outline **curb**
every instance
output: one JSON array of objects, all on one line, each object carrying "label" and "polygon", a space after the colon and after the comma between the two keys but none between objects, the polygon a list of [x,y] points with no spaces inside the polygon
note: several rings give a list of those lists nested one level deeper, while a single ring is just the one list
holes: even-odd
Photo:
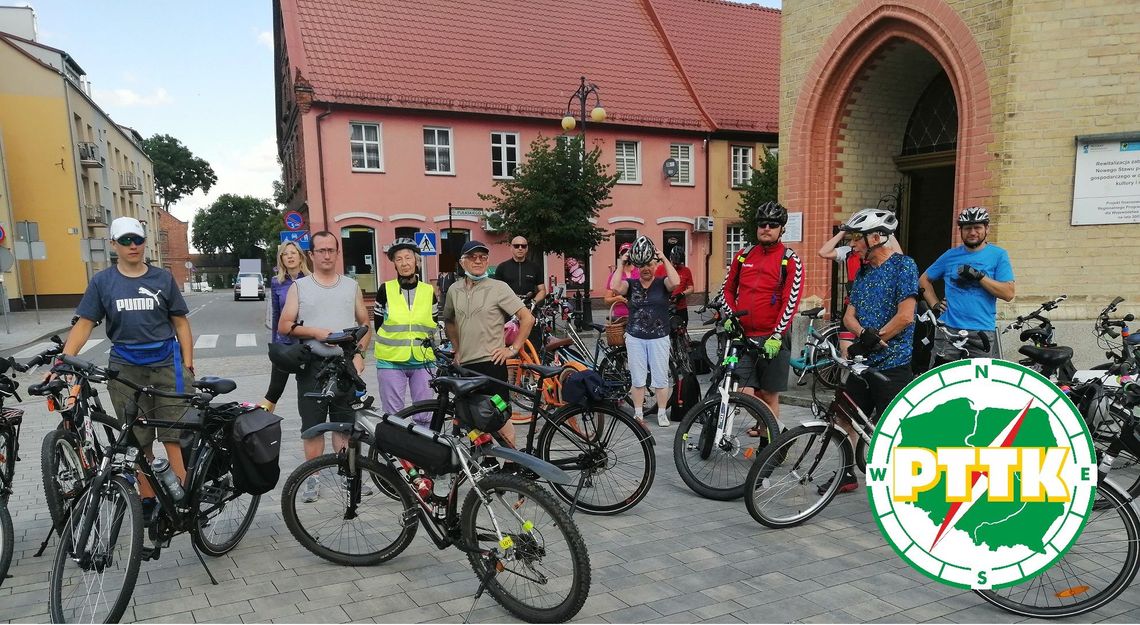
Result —
[{"label": "curb", "polygon": [[23,343],[9,347],[0,349],[0,351],[19,351],[36,343],[47,341],[52,335],[59,335],[66,340],[65,337],[70,330],[71,326],[69,325],[57,330],[47,332],[41,336],[29,340]]}]

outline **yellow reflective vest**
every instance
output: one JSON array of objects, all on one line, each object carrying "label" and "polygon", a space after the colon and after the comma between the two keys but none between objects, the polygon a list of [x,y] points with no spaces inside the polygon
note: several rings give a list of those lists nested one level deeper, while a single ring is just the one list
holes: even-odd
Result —
[{"label": "yellow reflective vest", "polygon": [[433,287],[421,280],[416,288],[412,306],[409,308],[397,280],[391,280],[384,283],[387,300],[387,314],[383,323],[376,333],[374,348],[375,358],[379,361],[402,363],[414,360],[420,362],[430,362],[434,360],[434,352],[420,343],[421,339],[428,337],[436,328],[432,315]]}]

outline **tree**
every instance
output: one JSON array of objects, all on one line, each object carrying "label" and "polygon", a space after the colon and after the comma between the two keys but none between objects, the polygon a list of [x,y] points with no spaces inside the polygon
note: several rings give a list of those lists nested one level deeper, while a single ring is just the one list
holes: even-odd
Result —
[{"label": "tree", "polygon": [[276,234],[280,227],[281,214],[269,200],[246,196],[223,194],[208,208],[198,213],[194,218],[192,241],[196,248],[205,253],[230,253],[239,258],[258,258],[276,242]]},{"label": "tree", "polygon": [[217,181],[217,176],[208,162],[196,156],[177,139],[169,135],[157,134],[143,141],[143,148],[153,164],[156,191],[163,204],[165,209],[169,210],[170,205],[200,189],[206,194]]},{"label": "tree", "polygon": [[608,174],[607,167],[599,163],[600,150],[596,147],[582,158],[582,138],[560,138],[553,146],[549,138],[540,135],[531,145],[525,161],[518,166],[513,179],[496,181],[495,186],[500,195],[478,194],[482,200],[492,203],[499,229],[512,235],[521,235],[528,239],[533,253],[551,253],[567,256],[581,256],[593,250],[610,235],[589,220],[597,218],[601,210],[610,206],[611,191],[619,176]]},{"label": "tree", "polygon": [[756,232],[757,228],[755,216],[757,208],[764,203],[770,201],[778,201],[778,156],[765,148],[759,168],[754,168],[750,179],[742,188],[738,211],[747,241],[751,244],[757,244]]}]

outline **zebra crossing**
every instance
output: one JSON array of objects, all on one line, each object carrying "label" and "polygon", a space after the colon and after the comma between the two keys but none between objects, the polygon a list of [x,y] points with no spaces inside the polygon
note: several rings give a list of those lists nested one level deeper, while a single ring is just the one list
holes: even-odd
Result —
[{"label": "zebra crossing", "polygon": [[[237,348],[256,348],[260,344],[256,333],[239,333],[234,335],[201,334],[195,339],[194,350],[206,350],[224,348],[232,349]],[[78,352],[81,356],[90,352],[90,355],[109,353],[112,344],[105,338],[93,338],[88,340]],[[18,360],[30,359],[53,345],[51,342],[43,341],[29,346],[11,355]]]}]

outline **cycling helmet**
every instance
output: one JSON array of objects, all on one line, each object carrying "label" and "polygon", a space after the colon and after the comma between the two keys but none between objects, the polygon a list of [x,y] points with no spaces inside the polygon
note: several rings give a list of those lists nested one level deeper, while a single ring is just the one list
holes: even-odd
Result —
[{"label": "cycling helmet", "polygon": [[311,359],[311,350],[307,345],[300,343],[287,344],[271,343],[268,348],[268,356],[274,366],[283,371],[294,374],[302,373]]},{"label": "cycling helmet", "polygon": [[685,256],[684,251],[680,245],[675,245],[669,253],[669,262],[675,266],[684,264]]},{"label": "cycling helmet", "polygon": [[387,250],[387,255],[390,261],[394,259],[396,252],[407,249],[413,251],[417,256],[421,254],[421,252],[419,248],[412,239],[404,238],[397,238]]},{"label": "cycling helmet", "polygon": [[983,224],[988,225],[990,222],[990,217],[988,211],[984,207],[974,206],[962,210],[958,217],[957,221],[958,227],[977,224]]},{"label": "cycling helmet", "polygon": [[639,236],[635,241],[632,246],[629,253],[629,258],[630,262],[637,266],[642,266],[646,265],[654,259],[656,250],[652,241],[648,238],[644,236]]},{"label": "cycling helmet", "polygon": [[788,214],[787,209],[777,202],[769,201],[758,207],[756,213],[756,222],[772,221],[776,222],[783,226],[787,225]]},{"label": "cycling helmet", "polygon": [[883,209],[867,208],[857,212],[842,225],[841,229],[847,232],[865,234],[880,233],[888,235],[893,234],[898,226],[898,221],[894,213]]}]

